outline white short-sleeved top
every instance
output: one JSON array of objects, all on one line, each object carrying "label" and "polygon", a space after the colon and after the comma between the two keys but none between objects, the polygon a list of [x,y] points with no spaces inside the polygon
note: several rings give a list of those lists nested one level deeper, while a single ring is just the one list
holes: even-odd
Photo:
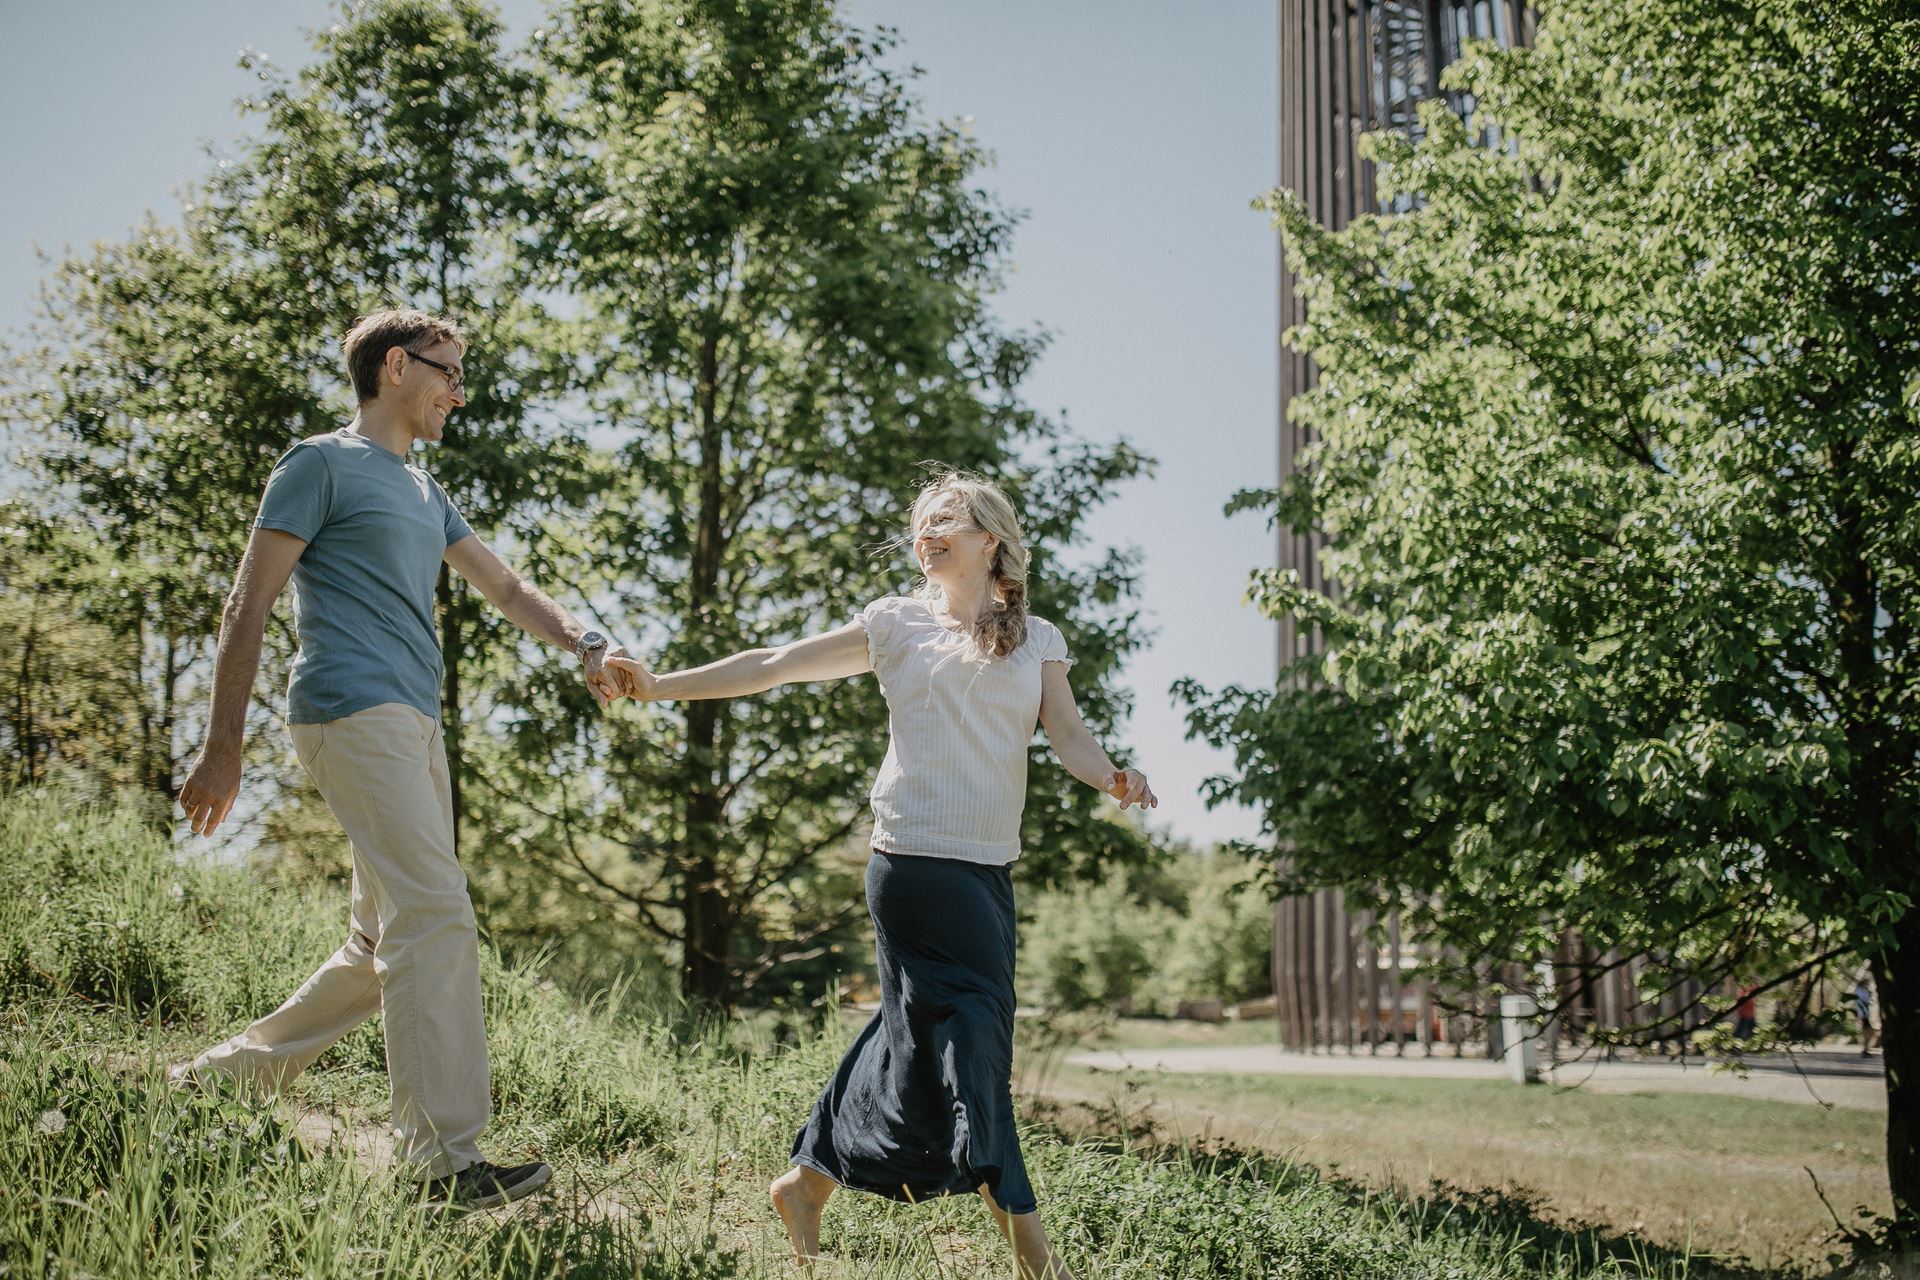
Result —
[{"label": "white short-sleeved top", "polygon": [[867,634],[870,661],[889,707],[889,747],[870,794],[874,848],[887,853],[944,857],[1000,866],[1017,859],[1030,744],[1039,715],[1042,663],[1071,661],[1064,637],[1052,623],[1029,616],[1025,642],[1006,657],[987,656],[966,635],[943,624],[929,601],[892,595],[869,603],[859,618]]}]

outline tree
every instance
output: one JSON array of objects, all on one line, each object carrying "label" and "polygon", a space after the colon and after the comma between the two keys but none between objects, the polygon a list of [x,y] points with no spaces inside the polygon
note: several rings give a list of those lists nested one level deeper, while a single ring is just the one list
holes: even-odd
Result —
[{"label": "tree", "polygon": [[100,678],[100,655],[114,650],[114,634],[89,615],[88,602],[113,597],[98,579],[131,577],[105,557],[85,529],[47,519],[16,501],[0,502],[0,652],[9,656],[0,674],[0,698],[6,709],[0,724],[0,757],[7,760],[6,784],[22,787],[44,784],[61,775],[85,777],[107,788],[138,786],[147,757],[142,740],[141,699],[128,700],[124,681]]},{"label": "tree", "polygon": [[1445,957],[1539,961],[1569,928],[1600,951],[1643,952],[1707,982],[1763,964],[1769,986],[1850,952],[1870,960],[1885,1020],[1889,1170],[1898,1230],[1912,1234],[1920,1208],[1920,864],[1915,858],[1920,739],[1916,686],[1920,368],[1920,156],[1920,24],[1908,5],[1565,0],[1546,8],[1536,49],[1475,49],[1448,75],[1480,105],[1476,130],[1430,103],[1419,140],[1372,137],[1383,188],[1407,208],[1329,234],[1282,194],[1272,204],[1311,307],[1292,339],[1324,372],[1297,410],[1318,441],[1295,484],[1238,500],[1325,535],[1324,565],[1338,595],[1268,573],[1254,591],[1269,613],[1291,611],[1322,630],[1328,652],[1290,667],[1273,691],[1185,689],[1195,730],[1234,749],[1241,776],[1213,788],[1262,805],[1295,887],[1339,885],[1360,905],[1405,907]]},{"label": "tree", "polygon": [[[303,308],[286,356],[332,370],[338,366],[337,341],[357,316],[381,306],[411,305],[457,317],[473,344],[465,364],[468,404],[451,421],[431,468],[478,532],[488,535],[532,535],[550,509],[581,499],[595,481],[582,439],[559,418],[534,412],[564,379],[563,353],[543,299],[527,291],[515,236],[534,194],[517,165],[537,78],[506,51],[497,9],[471,0],[366,0],[342,5],[341,20],[313,35],[319,58],[290,79],[254,58],[264,90],[244,107],[261,116],[262,134],[219,183],[211,210],[234,253],[275,263]],[[442,706],[457,825],[464,808],[464,716],[474,712],[462,676],[490,647],[508,642],[501,623],[443,565],[437,591],[443,677]]]},{"label": "tree", "polygon": [[211,653],[226,583],[244,545],[254,502],[278,452],[315,426],[322,402],[303,369],[286,361],[263,318],[275,315],[285,292],[272,266],[243,260],[227,250],[208,220],[190,214],[181,228],[163,228],[149,221],[123,243],[99,245],[92,255],[60,266],[43,293],[43,317],[29,344],[12,360],[6,390],[7,416],[25,429],[25,461],[42,482],[35,505],[55,526],[91,525],[101,552],[77,561],[68,587],[77,610],[114,638],[116,656],[134,676],[119,683],[140,725],[131,771],[139,783],[170,805],[175,793],[177,727],[196,667]]},{"label": "tree", "polygon": [[[115,632],[154,669],[138,687],[153,700],[145,777],[171,800],[180,681],[211,649],[223,596],[273,460],[298,438],[340,425],[350,414],[337,342],[360,313],[399,303],[455,314],[474,341],[466,377],[469,399],[430,465],[479,532],[511,539],[536,532],[545,513],[581,497],[597,480],[581,439],[560,420],[533,412],[560,378],[560,349],[540,300],[522,290],[513,237],[527,193],[514,166],[534,77],[507,57],[496,12],[472,1],[373,0],[342,6],[341,20],[314,34],[319,58],[291,79],[249,56],[263,89],[241,105],[260,130],[189,199],[180,228],[146,225],[124,244],[102,246],[56,273],[39,342],[15,367],[12,417],[32,426],[29,454],[98,521],[120,561],[147,574],[143,591],[125,592]],[[463,671],[503,642],[500,623],[443,570],[438,590],[446,732],[458,815],[462,763]]]},{"label": "tree", "polygon": [[[874,554],[900,527],[918,461],[929,458],[993,473],[1021,496],[1037,541],[1035,609],[1060,619],[1077,645],[1089,722],[1105,729],[1123,702],[1111,679],[1131,646],[1131,560],[1116,553],[1085,569],[1062,563],[1087,508],[1145,463],[1126,447],[1091,448],[1021,406],[1014,391],[1039,343],[996,328],[985,308],[1013,222],[967,184],[983,158],[956,129],[919,124],[880,43],[843,28],[822,1],[567,4],[537,41],[536,58],[552,80],[530,169],[541,189],[543,286],[575,293],[582,308],[584,385],[617,452],[618,478],[576,546],[593,596],[661,666],[690,665],[846,622],[864,600],[910,586],[903,557]],[[809,956],[858,910],[857,894],[820,901],[821,858],[860,833],[863,789],[884,748],[885,710],[871,681],[785,689],[764,699],[695,703],[612,725],[610,751],[597,759],[542,680],[496,688],[502,709],[518,701],[514,748],[501,756],[496,825],[516,849],[558,848],[581,884],[618,902],[683,956],[685,993],[702,1002],[726,1002]],[[1139,856],[1145,845],[1131,831],[1093,820],[1098,796],[1066,787],[1051,769],[1035,771],[1029,815],[1037,871],[1060,873],[1086,858]]]}]

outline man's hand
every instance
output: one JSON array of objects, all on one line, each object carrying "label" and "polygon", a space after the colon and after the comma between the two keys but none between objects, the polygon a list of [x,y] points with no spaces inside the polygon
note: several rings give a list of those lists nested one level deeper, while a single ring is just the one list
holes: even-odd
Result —
[{"label": "man's hand", "polygon": [[211,835],[228,816],[237,798],[241,776],[240,748],[217,747],[209,742],[202,750],[191,767],[179,794],[179,801],[196,835]]},{"label": "man's hand", "polygon": [[654,700],[657,680],[644,664],[622,653],[610,655],[606,663],[608,676],[617,681],[617,692],[615,696],[632,698],[637,701],[646,702]]},{"label": "man's hand", "polygon": [[624,654],[625,650],[620,645],[589,650],[584,659],[584,675],[589,688],[599,705],[604,709],[621,695],[619,681],[606,670],[610,658]]},{"label": "man's hand", "polygon": [[1157,807],[1157,798],[1149,788],[1146,776],[1137,770],[1127,769],[1108,773],[1101,789],[1118,800],[1123,811],[1131,804],[1143,807]]}]

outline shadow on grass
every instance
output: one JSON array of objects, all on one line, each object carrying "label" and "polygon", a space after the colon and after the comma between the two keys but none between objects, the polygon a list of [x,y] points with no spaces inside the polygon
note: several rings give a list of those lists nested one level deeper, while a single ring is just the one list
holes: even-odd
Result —
[{"label": "shadow on grass", "polygon": [[[1745,1262],[1673,1249],[1599,1224],[1551,1217],[1543,1196],[1524,1190],[1462,1189],[1434,1179],[1423,1193],[1413,1194],[1380,1187],[1293,1160],[1243,1148],[1223,1139],[1174,1141],[1142,1110],[1130,1111],[1114,1101],[1059,1103],[1031,1096],[1022,1100],[1026,1116],[1068,1141],[1156,1162],[1186,1164],[1203,1176],[1248,1179],[1281,1192],[1308,1184],[1331,1189],[1354,1211],[1423,1236],[1444,1231],[1498,1242],[1514,1261],[1547,1275],[1570,1264],[1579,1273],[1685,1277],[1703,1280],[1778,1280],[1781,1273],[1758,1269]],[[1861,1270],[1834,1274],[1865,1279],[1905,1280],[1910,1272]]]},{"label": "shadow on grass", "polygon": [[683,1243],[649,1238],[643,1219],[582,1220],[566,1215],[546,1216],[512,1223],[504,1229],[488,1232],[480,1242],[479,1252],[485,1263],[479,1272],[487,1276],[541,1278],[564,1274],[571,1280],[722,1280],[742,1274],[747,1259],[740,1251],[721,1247],[713,1236]]}]

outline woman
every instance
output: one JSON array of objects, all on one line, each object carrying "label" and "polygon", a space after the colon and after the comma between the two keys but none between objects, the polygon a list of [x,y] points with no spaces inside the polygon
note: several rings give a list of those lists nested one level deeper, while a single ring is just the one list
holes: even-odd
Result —
[{"label": "woman", "polygon": [[916,596],[880,598],[844,628],[777,648],[754,650],[683,672],[652,675],[636,661],[608,659],[625,696],[657,701],[740,696],[787,684],[876,673],[889,708],[889,748],[870,796],[875,824],[866,886],[877,942],[882,1007],[851,1047],[795,1141],[792,1167],[770,1189],[799,1259],[817,1257],[821,1210],[841,1185],[905,1201],[978,1189],[1031,1280],[1061,1280],[1072,1275],[1048,1242],[1019,1150],[1011,1100],[1015,915],[1008,865],[1017,857],[1029,743],[1038,717],[1059,760],[1074,776],[1130,805],[1158,806],[1143,774],[1116,769],[1084,725],[1067,680],[1071,658],[1059,629],[1026,613],[1028,555],[1017,516],[1003,493],[981,478],[956,473],[938,476],[921,492],[912,510],[912,547],[926,579]]}]

